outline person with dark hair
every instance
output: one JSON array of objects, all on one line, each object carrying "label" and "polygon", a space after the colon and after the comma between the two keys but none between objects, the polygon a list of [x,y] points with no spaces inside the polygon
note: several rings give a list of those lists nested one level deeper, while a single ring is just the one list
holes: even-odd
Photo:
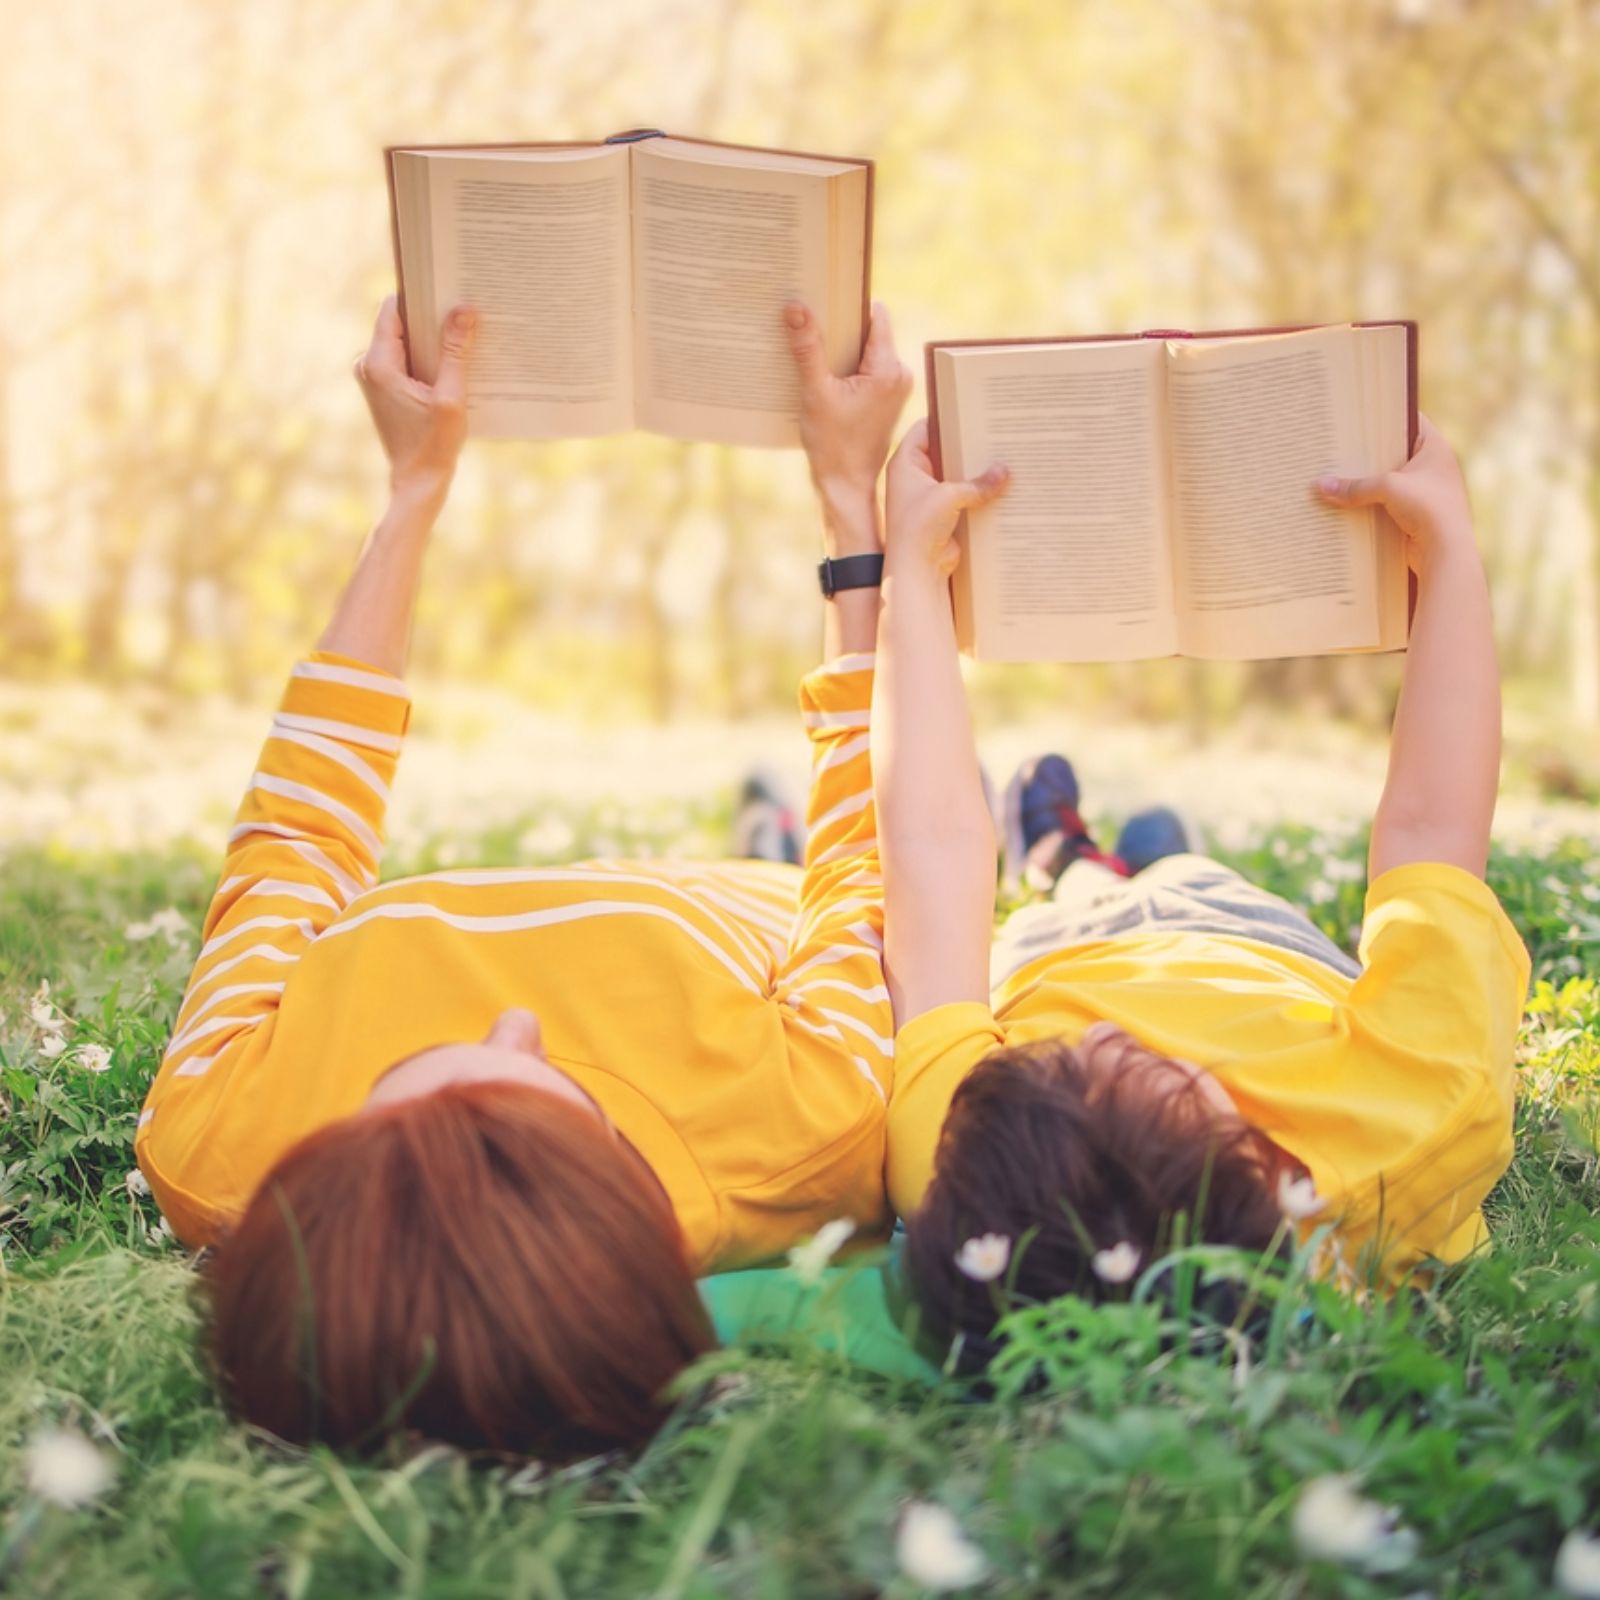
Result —
[{"label": "person with dark hair", "polygon": [[867,730],[882,536],[876,485],[910,381],[879,305],[855,375],[831,374],[816,317],[798,303],[783,310],[797,370],[801,433],[824,515],[825,662],[800,685],[814,762],[804,862],[593,861],[545,869],[450,870],[379,883],[385,806],[412,706],[402,677],[424,553],[464,444],[474,314],[459,307],[444,322],[442,367],[431,387],[408,377],[401,322],[391,297],[355,370],[389,461],[392,497],[315,652],[295,667],[237,818],[176,1028],[137,1124],[137,1160],[179,1238],[214,1250],[204,1272],[211,1360],[234,1412],[289,1439],[360,1448],[402,1429],[466,1446],[558,1458],[640,1443],[670,1414],[670,1381],[714,1340],[695,1276],[778,1256],[836,1218],[886,1233],[885,1133],[893,1025],[881,972],[881,903]]},{"label": "person with dark hair", "polygon": [[1080,822],[1076,776],[1060,757],[1032,765],[1010,798],[1016,858],[1033,875],[1060,876],[1052,900],[1016,911],[992,945],[997,855],[959,670],[948,588],[958,515],[1007,491],[1003,466],[965,483],[934,478],[923,423],[909,432],[888,468],[886,563],[871,730],[886,902],[885,967],[897,1028],[888,1167],[891,1201],[905,1221],[907,1271],[934,1337],[961,1341],[967,1364],[981,1367],[994,1352],[998,1276],[1023,1300],[1117,1295],[1183,1234],[1259,1252],[1331,1223],[1324,1269],[1352,1284],[1391,1287],[1427,1260],[1458,1261],[1486,1238],[1479,1205],[1512,1156],[1512,1059],[1530,971],[1527,952],[1484,877],[1499,774],[1500,698],[1488,594],[1461,472],[1449,447],[1424,417],[1417,449],[1405,467],[1377,477],[1306,485],[1332,506],[1383,505],[1405,538],[1419,593],[1385,786],[1372,828],[1359,961],[1344,955],[1300,911],[1194,851],[1174,812],[1150,813],[1104,858]]}]

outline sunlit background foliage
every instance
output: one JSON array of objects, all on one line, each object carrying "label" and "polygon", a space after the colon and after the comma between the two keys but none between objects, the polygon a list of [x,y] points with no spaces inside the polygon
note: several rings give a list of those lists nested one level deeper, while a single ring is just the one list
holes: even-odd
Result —
[{"label": "sunlit background foliage", "polygon": [[[77,676],[258,698],[311,634],[381,497],[382,465],[348,367],[392,278],[381,148],[388,141],[583,138],[642,123],[732,140],[870,155],[879,163],[874,280],[913,359],[923,338],[1414,315],[1422,320],[1423,400],[1469,462],[1516,701],[1563,727],[1600,720],[1600,8],[1591,0],[784,0],[140,0],[5,5],[0,72],[0,671],[35,681]],[[636,436],[565,445],[481,444],[469,450],[430,570],[415,658],[421,671],[504,683],[553,707],[620,717],[745,716],[788,701],[796,667],[815,646],[813,522],[800,458]],[[1193,718],[1266,699],[1381,720],[1393,691],[1393,662],[1211,669],[1166,663],[1073,676],[1074,693],[1126,712]],[[1053,669],[1001,675],[988,689],[999,710],[1042,705],[1070,680]]]}]

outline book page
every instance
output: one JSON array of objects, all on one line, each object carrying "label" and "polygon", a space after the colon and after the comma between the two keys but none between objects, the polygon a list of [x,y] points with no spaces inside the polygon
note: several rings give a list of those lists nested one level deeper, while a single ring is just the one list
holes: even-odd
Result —
[{"label": "book page", "polygon": [[[1407,329],[1399,324],[1355,328],[1357,363],[1368,452],[1362,473],[1378,473],[1401,467],[1409,457],[1409,395],[1407,365]],[[1404,650],[1409,634],[1409,573],[1403,535],[1385,510],[1374,508],[1378,564],[1378,603],[1380,623],[1379,649]]]},{"label": "book page", "polygon": [[1269,337],[1167,342],[1169,426],[1179,633],[1184,654],[1224,659],[1253,659],[1315,654],[1378,644],[1375,530],[1371,510],[1331,510],[1314,495],[1312,484],[1322,473],[1357,473],[1366,457],[1352,330],[1344,325]]},{"label": "book page", "polygon": [[[480,313],[469,398],[469,432],[475,436],[538,438],[585,437],[630,429],[633,425],[630,311],[628,159],[625,147],[441,154],[428,160],[433,242],[433,294],[441,314],[457,301],[473,305]],[[410,332],[416,376],[430,382],[438,364],[438,327],[420,323]]]},{"label": "book page", "polygon": [[1011,484],[999,503],[966,515],[954,596],[959,639],[978,660],[1110,661],[1168,655],[1176,649],[1171,557],[1167,534],[1164,411],[1165,351],[1158,341],[1123,342],[947,348],[934,350],[942,464],[945,480],[974,476],[995,462],[1011,467]]},{"label": "book page", "polygon": [[[700,161],[687,145],[658,149],[666,140],[633,146],[634,279],[636,392],[638,425],[672,436],[760,446],[798,446],[798,386],[781,311],[785,301],[798,293],[825,319],[829,297],[829,176],[753,169],[733,164],[728,151]],[[836,345],[837,330],[829,329],[830,363],[837,372],[854,372],[859,344],[842,365]]]}]

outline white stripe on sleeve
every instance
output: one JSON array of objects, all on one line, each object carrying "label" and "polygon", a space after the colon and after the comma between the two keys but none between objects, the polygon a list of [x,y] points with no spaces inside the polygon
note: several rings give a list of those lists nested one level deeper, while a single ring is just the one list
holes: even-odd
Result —
[{"label": "white stripe on sleeve", "polygon": [[409,692],[402,680],[378,673],[359,670],[330,663],[303,661],[294,664],[291,675],[298,678],[335,683],[369,690],[396,698],[410,699]]}]

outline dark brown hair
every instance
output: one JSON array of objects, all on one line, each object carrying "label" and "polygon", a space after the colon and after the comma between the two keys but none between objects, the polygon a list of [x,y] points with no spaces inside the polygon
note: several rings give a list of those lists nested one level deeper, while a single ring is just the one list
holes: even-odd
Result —
[{"label": "dark brown hair", "polygon": [[206,1268],[211,1353],[220,1386],[234,1413],[289,1440],[362,1449],[401,1429],[465,1447],[562,1459],[645,1441],[670,1413],[663,1388],[714,1341],[670,1203],[642,1160],[587,1110],[515,1083],[480,1082],[455,1086],[332,1124],[298,1144],[272,1170]]},{"label": "dark brown hair", "polygon": [[[981,1369],[998,1349],[992,1333],[1000,1314],[995,1285],[968,1277],[955,1259],[965,1240],[993,1232],[1013,1241],[1011,1291],[1014,1301],[1044,1302],[1069,1293],[1093,1300],[1128,1294],[1126,1287],[1107,1285],[1093,1270],[1094,1253],[1127,1241],[1138,1250],[1141,1271],[1170,1245],[1176,1218],[1185,1216],[1186,1237],[1264,1251],[1283,1238],[1276,1190],[1281,1173],[1301,1174],[1302,1167],[1259,1129],[1208,1104],[1185,1068],[1146,1049],[1124,1032],[1106,1027],[1079,1048],[1053,1039],[994,1052],[980,1062],[954,1095],[937,1147],[934,1177],[920,1207],[906,1220],[908,1276],[923,1310],[925,1335],[944,1349],[959,1336],[963,1370]],[[1186,1080],[1177,1087],[1159,1080],[1175,1072]]]}]

